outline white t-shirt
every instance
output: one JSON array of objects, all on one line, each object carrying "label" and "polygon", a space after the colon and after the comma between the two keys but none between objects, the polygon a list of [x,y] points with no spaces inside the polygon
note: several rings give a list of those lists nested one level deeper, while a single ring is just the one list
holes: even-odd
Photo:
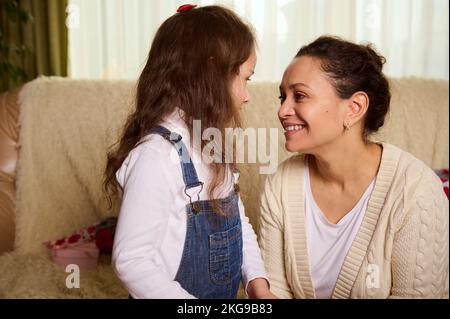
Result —
[{"label": "white t-shirt", "polygon": [[368,201],[374,186],[375,178],[370,184],[358,202],[336,225],[329,222],[316,203],[311,190],[309,170],[307,162],[305,160],[305,171],[304,178],[306,223],[307,237],[307,246],[313,287],[317,298],[330,298],[332,294],[339,274],[345,258],[361,225],[367,206]]},{"label": "white t-shirt", "polygon": [[[116,174],[117,180],[123,188],[122,201],[115,235],[112,259],[115,271],[130,293],[135,298],[194,298],[174,280],[182,258],[187,226],[186,207],[190,200],[184,192],[184,184],[179,156],[172,144],[159,135],[151,134],[144,138],[144,142],[131,151]],[[243,259],[242,272],[244,287],[253,279],[267,277],[254,231],[247,217],[241,199],[239,205],[243,237]],[[203,190],[200,194],[200,200],[208,200],[208,189],[212,176],[207,164],[201,161],[201,151],[191,148],[188,129],[181,117],[181,110],[177,110],[165,119],[163,126],[170,130],[179,133],[190,154],[200,181],[204,182]],[[229,171],[222,186],[213,196],[217,198],[226,197],[232,191],[234,182],[233,173]]]}]

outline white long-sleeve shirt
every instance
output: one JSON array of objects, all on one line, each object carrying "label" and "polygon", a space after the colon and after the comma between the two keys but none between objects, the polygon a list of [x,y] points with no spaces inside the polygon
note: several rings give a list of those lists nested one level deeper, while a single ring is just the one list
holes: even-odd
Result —
[{"label": "white long-sleeve shirt", "polygon": [[319,207],[314,198],[311,188],[308,162],[305,160],[304,179],[305,201],[305,213],[307,245],[312,284],[315,291],[316,298],[322,299],[331,297],[340,271],[344,262],[346,256],[359,230],[364,217],[368,202],[372,192],[375,182],[375,178],[369,185],[355,206],[340,220],[335,224],[330,223]]},{"label": "white long-sleeve shirt", "polygon": [[[174,279],[180,264],[184,246],[187,225],[186,208],[189,199],[184,192],[185,187],[179,158],[173,145],[159,135],[151,134],[144,138],[143,142],[131,151],[116,174],[117,180],[123,189],[122,200],[115,236],[112,258],[113,267],[117,275],[134,298],[163,298],[184,299],[195,298],[180,286]],[[244,206],[239,198],[239,206],[243,237],[243,253],[242,276],[244,287],[247,288],[248,283],[255,278],[267,278],[254,230],[245,214]],[[181,110],[177,110],[165,119],[162,125],[168,129],[181,135],[193,161],[199,180],[205,183],[199,200],[208,200],[208,189],[212,176],[207,164],[202,162],[200,149],[191,149],[189,133],[185,124],[181,117]],[[233,174],[228,171],[223,186],[214,193],[214,197],[220,198],[228,196],[233,188]]]}]

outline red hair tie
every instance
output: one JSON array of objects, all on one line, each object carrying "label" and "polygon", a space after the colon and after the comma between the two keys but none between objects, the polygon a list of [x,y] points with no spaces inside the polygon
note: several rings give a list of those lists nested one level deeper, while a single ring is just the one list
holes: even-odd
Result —
[{"label": "red hair tie", "polygon": [[189,4],[184,4],[186,5],[181,5],[177,10],[177,12],[183,12],[191,9],[197,7],[197,5]]}]

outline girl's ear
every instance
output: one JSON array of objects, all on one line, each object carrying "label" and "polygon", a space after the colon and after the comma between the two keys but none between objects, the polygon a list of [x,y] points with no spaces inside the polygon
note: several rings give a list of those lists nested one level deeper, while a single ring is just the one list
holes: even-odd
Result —
[{"label": "girl's ear", "polygon": [[350,126],[351,126],[359,121],[363,118],[367,111],[369,106],[369,99],[368,95],[364,92],[358,91],[351,96],[348,100],[348,104],[347,113],[345,121]]}]

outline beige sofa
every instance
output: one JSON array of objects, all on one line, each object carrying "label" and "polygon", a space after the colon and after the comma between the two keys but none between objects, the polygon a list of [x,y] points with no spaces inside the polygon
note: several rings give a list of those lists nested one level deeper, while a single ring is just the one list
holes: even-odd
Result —
[{"label": "beige sofa", "polygon": [[[52,263],[49,252],[41,244],[44,240],[60,238],[106,217],[117,215],[117,202],[110,210],[101,189],[102,176],[107,149],[118,137],[120,126],[132,108],[135,83],[131,81],[75,80],[45,77],[32,81],[14,92],[7,92],[0,97],[0,298],[24,298],[126,298],[127,293],[115,276],[110,266],[108,256],[102,256],[96,271],[82,272],[80,288],[66,288],[66,279],[69,274]],[[448,81],[414,78],[390,79],[393,97],[391,107],[385,126],[374,139],[389,142],[409,151],[434,169],[448,167],[449,134],[448,115]],[[252,101],[245,110],[244,118],[246,127],[278,128],[277,164],[290,155],[284,149],[283,135],[276,114],[278,106],[278,83],[252,83],[250,87]],[[258,173],[267,163],[241,164],[241,195],[252,223],[257,229],[259,194],[266,175]]]}]

